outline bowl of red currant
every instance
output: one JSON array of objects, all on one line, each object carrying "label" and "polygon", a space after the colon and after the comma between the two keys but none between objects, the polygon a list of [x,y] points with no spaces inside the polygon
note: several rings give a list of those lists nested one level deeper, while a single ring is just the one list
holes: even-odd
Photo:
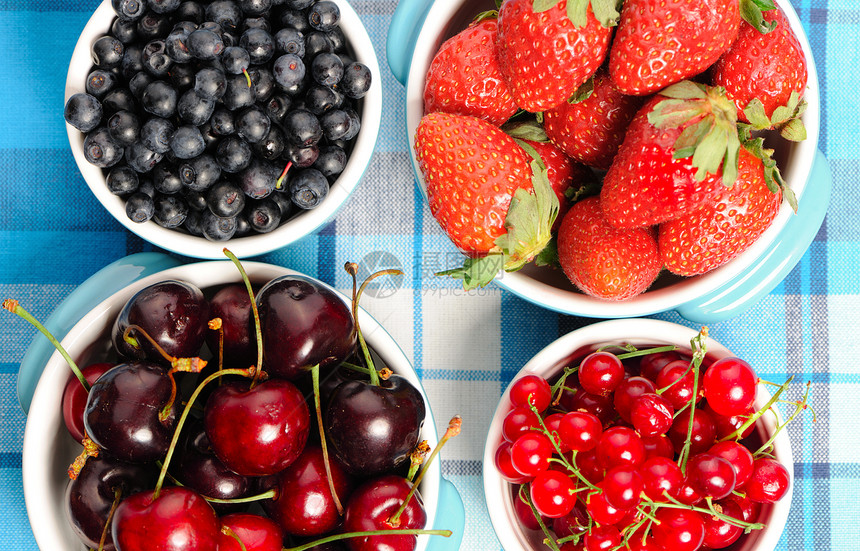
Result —
[{"label": "bowl of red currant", "polygon": [[[705,327],[700,332],[672,323],[649,319],[625,319],[597,323],[569,333],[546,347],[525,365],[504,392],[491,424],[484,453],[484,489],[493,526],[505,550],[597,551],[611,549],[692,551],[718,549],[769,551],[775,549],[787,521],[792,491],[793,473],[792,450],[784,426],[807,408],[806,397],[788,402],[790,382],[766,388],[751,365],[709,337]],[[793,409],[784,418],[775,405],[785,403]]]},{"label": "bowl of red currant", "polygon": [[[417,374],[396,342],[358,303],[365,286],[360,284],[349,298],[318,280],[279,266],[240,261],[233,255],[232,261],[209,261],[176,266],[143,275],[91,309],[68,332],[44,367],[30,405],[23,443],[23,484],[28,514],[39,549],[195,550],[298,551],[325,544],[327,549],[366,551],[376,549],[431,550],[460,545],[465,517],[458,491],[442,477],[438,453],[446,441],[460,431],[460,417],[455,415],[441,436]],[[19,302],[7,300],[3,306],[38,325]]]},{"label": "bowl of red currant", "polygon": [[194,258],[219,259],[225,241],[239,258],[263,254],[288,245],[316,231],[332,219],[354,191],[370,163],[381,121],[381,78],[374,47],[358,14],[345,0],[269,0],[186,2],[173,1],[104,0],[86,25],[72,54],[66,83],[64,117],[73,156],[88,187],[109,212],[125,228],[161,248]]}]

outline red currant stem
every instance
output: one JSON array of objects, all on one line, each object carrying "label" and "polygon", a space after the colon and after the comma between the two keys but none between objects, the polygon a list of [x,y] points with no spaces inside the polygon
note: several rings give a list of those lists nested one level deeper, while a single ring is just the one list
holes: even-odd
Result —
[{"label": "red currant stem", "polygon": [[222,524],[220,531],[223,534],[234,539],[239,545],[242,551],[247,551],[246,547],[238,535],[228,526]]},{"label": "red currant stem", "polygon": [[311,369],[314,403],[320,439],[323,458],[329,489],[339,515],[343,515],[344,509],[334,486],[334,482],[332,474],[322,414],[320,395],[320,385],[319,364],[315,364]]},{"label": "red currant stem", "polygon": [[29,323],[42,333],[53,345],[55,348],[66,361],[75,376],[87,392],[91,389],[89,384],[76,364],[68,353],[54,336],[45,327],[20,305],[16,300],[10,299],[5,299],[2,304],[3,308],[15,314]]},{"label": "red currant stem", "polygon": [[642,540],[643,544],[650,530],[650,526],[656,519],[647,515],[645,512],[640,510],[640,512],[646,517],[641,520],[630,525],[621,530],[623,537],[621,544],[612,550],[626,549],[630,549],[629,543],[632,539],[638,529],[648,523],[649,525],[647,529],[643,533]]},{"label": "red currant stem", "polygon": [[206,496],[202,496],[206,501],[211,503],[230,504],[240,504],[251,503],[268,499],[276,499],[278,495],[277,489],[274,488],[262,493],[250,496],[246,496],[237,498],[217,498]]},{"label": "red currant stem", "polygon": [[653,354],[674,351],[678,348],[674,345],[667,345],[665,346],[639,350],[634,350],[629,352],[616,355],[619,360],[621,360]]},{"label": "red currant stem", "polygon": [[806,409],[811,386],[810,382],[807,382],[805,391],[802,400],[797,402],[794,402],[795,408],[794,412],[782,423],[777,425],[773,433],[767,441],[762,444],[760,448],[753,453],[754,458],[760,456],[770,449],[778,434],[802,412]]},{"label": "red currant stem", "polygon": [[167,469],[178,442],[182,427],[197,398],[205,386],[211,381],[226,375],[237,375],[254,378],[257,370],[253,366],[245,369],[225,369],[214,372],[201,381],[190,397],[183,410],[178,421],[171,441],[164,459],[154,491],[153,499],[157,499],[167,473]]},{"label": "red currant stem", "polygon": [[525,490],[526,486],[522,485],[519,489],[518,495],[521,500],[529,506],[541,530],[545,536],[544,543],[554,551],[560,551],[559,547],[556,543],[552,533],[549,530],[543,520],[541,515],[532,502],[528,494]]},{"label": "red currant stem", "polygon": [[218,354],[218,370],[223,369],[223,362],[224,358],[223,351],[224,340],[223,319],[216,317],[209,321],[207,325],[210,330],[217,330],[219,335]]},{"label": "red currant stem", "polygon": [[696,398],[698,395],[698,383],[699,369],[697,364],[693,369],[693,378],[692,395],[689,402],[690,414],[690,419],[688,425],[686,438],[677,462],[682,472],[686,475],[686,464],[689,457],[690,451],[692,444],[692,437],[695,419],[694,415],[695,413]]},{"label": "red currant stem", "polygon": [[603,491],[594,485],[583,476],[577,466],[575,460],[577,452],[573,451],[571,456],[573,463],[568,462],[561,450],[559,443],[560,438],[557,433],[549,430],[539,412],[534,404],[529,404],[530,409],[536,416],[541,427],[543,434],[548,437],[559,457],[557,460],[553,458],[551,459],[559,462],[567,469],[576,475],[578,479],[585,483],[588,489]]},{"label": "red currant stem", "polygon": [[285,178],[289,170],[292,166],[292,161],[289,161],[285,167],[276,181],[275,188],[279,190],[282,189],[282,185]]},{"label": "red currant stem", "polygon": [[251,307],[254,319],[254,324],[257,347],[257,359],[255,375],[251,383],[251,389],[259,382],[262,373],[263,359],[263,343],[260,318],[253,289],[250,280],[239,259],[228,249],[224,247],[223,252],[234,264],[240,273],[250,298]]},{"label": "red currant stem", "polygon": [[329,536],[313,541],[305,543],[295,547],[283,548],[282,551],[304,551],[330,542],[359,537],[383,536],[396,535],[435,535],[445,537],[449,537],[454,533],[450,530],[401,529],[385,529],[383,530],[375,530],[356,532],[346,532]]},{"label": "red currant stem", "polygon": [[671,496],[667,496],[671,501],[661,503],[651,502],[652,509],[657,508],[687,509],[693,511],[716,517],[721,520],[728,523],[746,529],[744,530],[762,529],[766,526],[762,523],[750,523],[724,514],[716,510],[709,498],[705,498],[710,508],[704,508],[682,503]]},{"label": "red currant stem", "polygon": [[98,551],[103,551],[105,544],[107,535],[112,525],[112,518],[122,498],[122,486],[118,486],[114,488],[114,499],[112,503],[106,519],[104,528],[103,528],[99,542]]},{"label": "red currant stem", "polygon": [[756,411],[739,427],[735,431],[719,440],[720,441],[736,440],[767,411],[778,401],[780,396],[788,387],[794,377],[793,375],[787,379],[787,380],[772,396],[770,400],[760,409]]},{"label": "red currant stem", "polygon": [[458,414],[451,419],[445,432],[427,459],[413,482],[411,487],[398,510],[387,520],[391,526],[398,527],[400,523],[400,516],[405,510],[409,502],[429,469],[432,462],[436,456],[450,439],[460,434],[462,425],[462,417]]},{"label": "red currant stem", "polygon": [[575,390],[564,386],[567,377],[572,374],[578,372],[579,366],[575,367],[565,367],[561,376],[551,388],[551,396],[555,396],[552,402],[552,405],[557,405],[560,401],[563,390]]}]

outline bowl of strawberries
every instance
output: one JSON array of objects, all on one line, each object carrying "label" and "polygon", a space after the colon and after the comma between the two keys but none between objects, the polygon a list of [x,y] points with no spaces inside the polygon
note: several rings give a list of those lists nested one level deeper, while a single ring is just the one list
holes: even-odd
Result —
[{"label": "bowl of strawberries", "polygon": [[[406,117],[414,170],[430,211],[465,260],[440,274],[461,279],[466,290],[494,282],[524,299],[562,313],[599,318],[633,317],[674,310],[691,320],[710,323],[740,314],[773,289],[803,256],[823,221],[830,195],[830,170],[818,147],[820,108],[815,63],[801,23],[789,2],[754,3],[750,0],[709,0],[694,4],[653,6],[646,0],[627,0],[617,11],[614,2],[538,2],[531,0],[505,0],[498,6],[485,2],[427,3],[400,2],[389,31],[388,64],[406,88]],[[412,49],[398,46],[407,35]]]},{"label": "bowl of strawberries", "polygon": [[796,391],[790,381],[769,387],[759,382],[754,367],[701,331],[654,319],[623,319],[598,322],[560,337],[527,362],[504,391],[490,425],[484,453],[484,489],[492,524],[505,551],[626,549],[634,551],[720,549],[767,551],[775,549],[786,524],[791,500],[793,473],[791,446],[784,426],[806,409],[806,396],[796,401],[784,420],[772,405]]}]

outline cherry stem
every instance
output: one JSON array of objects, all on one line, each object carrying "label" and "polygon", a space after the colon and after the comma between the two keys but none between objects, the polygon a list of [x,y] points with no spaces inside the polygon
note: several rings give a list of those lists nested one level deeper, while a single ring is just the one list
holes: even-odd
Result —
[{"label": "cherry stem", "polygon": [[41,332],[47,338],[66,361],[72,371],[78,380],[88,393],[90,386],[83,375],[81,371],[68,353],[62,346],[58,340],[37,320],[32,315],[19,305],[18,301],[11,299],[7,299],[3,301],[2,306],[6,310],[15,314],[29,323]]},{"label": "cherry stem", "polygon": [[289,161],[285,167],[276,181],[275,188],[279,190],[282,189],[282,185],[285,178],[289,170],[292,166],[292,161]]},{"label": "cherry stem", "polygon": [[781,424],[777,424],[777,425],[771,436],[758,450],[753,453],[753,457],[757,457],[763,454],[767,450],[771,448],[772,444],[779,433],[803,411],[807,408],[807,404],[811,385],[810,382],[807,382],[803,398],[801,401],[795,402],[795,411]]},{"label": "cherry stem", "polygon": [[252,312],[254,317],[255,334],[257,345],[257,357],[256,372],[251,384],[251,389],[258,383],[262,374],[263,356],[263,348],[261,323],[254,292],[249,278],[243,266],[237,257],[228,249],[224,247],[223,251],[226,256],[232,261],[239,271],[245,285],[250,298]]},{"label": "cherry stem", "polygon": [[98,446],[87,436],[85,435],[81,443],[83,447],[82,451],[68,468],[67,473],[71,480],[76,480],[87,461],[91,457],[98,457],[100,450]]},{"label": "cherry stem", "polygon": [[324,464],[328,482],[328,486],[339,515],[343,515],[344,509],[335,488],[330,463],[321,408],[319,364],[316,364],[311,368],[314,402]]},{"label": "cherry stem", "polygon": [[383,536],[396,535],[436,535],[444,537],[449,537],[454,533],[450,530],[435,530],[413,529],[388,529],[384,530],[375,530],[356,532],[347,532],[329,536],[294,547],[286,548],[281,551],[305,551],[314,547],[327,543],[340,540],[358,537]]},{"label": "cherry stem", "polygon": [[[368,375],[370,375],[371,370],[369,368],[345,361],[340,364],[341,366],[354,371]],[[377,376],[381,377],[381,370],[377,372]]]},{"label": "cherry stem", "polygon": [[211,381],[226,375],[238,375],[246,377],[254,378],[256,374],[256,367],[252,367],[244,369],[225,369],[214,372],[201,381],[190,397],[184,408],[178,421],[171,441],[164,459],[154,491],[153,499],[157,499],[167,473],[167,469],[178,442],[182,427],[192,408],[195,401],[205,386]]},{"label": "cherry stem", "polygon": [[276,499],[278,495],[277,489],[273,488],[265,492],[251,496],[248,496],[236,498],[217,498],[206,496],[202,496],[206,501],[211,503],[230,504],[240,504],[251,503],[268,499]]},{"label": "cherry stem", "polygon": [[223,319],[216,317],[209,321],[207,325],[209,329],[218,331],[219,338],[218,351],[218,370],[223,369],[224,353],[223,355],[224,347],[224,338]]},{"label": "cherry stem", "polygon": [[430,448],[426,440],[422,440],[416,447],[410,455],[410,467],[406,478],[411,482],[415,477],[419,469],[430,451]]},{"label": "cherry stem", "polygon": [[518,498],[528,505],[532,512],[541,530],[545,536],[544,543],[554,551],[561,551],[555,540],[543,520],[541,515],[531,501],[530,497],[525,491],[525,484],[519,487]]},{"label": "cherry stem", "polygon": [[234,539],[239,545],[242,551],[247,551],[246,547],[239,536],[228,526],[222,524],[220,531],[225,535]]},{"label": "cherry stem", "polygon": [[448,427],[429,457],[424,463],[421,469],[413,482],[411,487],[399,509],[388,520],[389,524],[395,527],[399,526],[400,520],[400,516],[405,510],[408,504],[428,470],[433,460],[447,442],[447,441],[461,433],[462,419],[460,415],[455,415],[449,422]]},{"label": "cherry stem", "polygon": [[105,521],[105,525],[102,532],[99,542],[98,551],[103,551],[108,531],[111,530],[112,518],[122,498],[122,487],[120,486],[114,488],[114,499]]},{"label": "cherry stem", "polygon": [[720,439],[720,441],[736,440],[767,411],[778,401],[780,396],[788,387],[794,377],[792,374],[788,379],[772,396],[770,400],[760,409],[753,413],[740,427],[730,434]]}]

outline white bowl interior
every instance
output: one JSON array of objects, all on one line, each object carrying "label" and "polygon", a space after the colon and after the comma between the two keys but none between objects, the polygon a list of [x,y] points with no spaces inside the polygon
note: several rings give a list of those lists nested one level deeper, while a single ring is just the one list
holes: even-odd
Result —
[{"label": "white bowl interior", "polygon": [[[671,344],[690,351],[690,340],[698,333],[692,329],[672,323],[653,319],[621,319],[595,323],[562,336],[539,352],[517,373],[512,382],[528,374],[535,374],[548,379],[555,375],[572,360],[607,344],[632,344],[636,346]],[[531,551],[543,549],[543,532],[523,529],[518,522],[513,506],[513,486],[502,478],[494,466],[495,451],[503,439],[501,431],[502,420],[510,409],[509,387],[504,392],[495,412],[489,429],[483,459],[483,474],[484,490],[492,525],[505,551]],[[792,452],[787,432],[781,431],[774,442],[775,457],[789,468],[791,483],[787,494],[777,503],[771,506],[763,506],[759,521],[767,525],[766,529],[754,531],[745,538],[742,545],[732,547],[733,551],[772,551],[779,540],[788,517],[794,480]],[[710,338],[706,342],[706,349],[709,356],[716,358],[735,356],[731,351]],[[773,415],[763,415],[758,427],[770,435],[775,427]],[[769,399],[767,391],[759,385],[755,406],[761,408]]]},{"label": "white bowl interior", "polygon": [[[70,369],[59,353],[54,353],[47,364],[36,388],[26,425],[23,446],[23,484],[27,512],[39,548],[45,551],[78,551],[84,548],[70,526],[64,511],[64,493],[69,480],[65,471],[81,450],[80,444],[72,439],[65,427],[60,409],[61,397]],[[230,261],[213,261],[185,265],[160,272],[137,281],[98,305],[70,330],[61,343],[77,363],[83,366],[104,356],[108,348],[110,329],[120,309],[134,293],[146,286],[167,279],[176,279],[192,283],[203,289],[241,280],[236,268]],[[428,399],[417,375],[403,351],[384,328],[364,310],[359,309],[359,321],[368,344],[387,366],[406,379],[420,391],[428,409],[421,436],[433,448],[439,441]],[[435,520],[441,476],[440,462],[435,460],[419,487],[427,512],[427,526],[432,527]],[[261,285],[277,276],[298,273],[285,268],[254,262],[244,262],[243,266],[252,282]],[[425,550],[429,536],[420,536],[418,550]]]},{"label": "white bowl interior", "polygon": [[[746,251],[730,262],[706,274],[683,279],[665,272],[650,290],[629,300],[617,302],[596,299],[580,292],[557,270],[528,266],[517,272],[499,274],[496,281],[499,285],[521,297],[547,308],[565,313],[599,318],[636,317],[674,309],[721,287],[749,269],[767,250],[794,214],[785,201],[778,215],[768,230]],[[478,12],[494,8],[494,4],[485,0],[460,1],[456,2],[434,2],[418,37],[406,88],[406,109],[407,129],[410,145],[423,114],[423,95],[425,76],[435,53],[444,41],[466,26]],[[802,118],[807,129],[808,139],[796,144],[776,139],[769,146],[774,147],[784,178],[801,203],[816,153],[820,129],[820,104],[818,79],[812,52],[801,22],[791,4],[785,0],[778,0],[802,46],[808,63],[808,83],[805,95],[808,107]],[[410,147],[414,171],[426,203],[426,191],[414,150]]]},{"label": "white bowl interior", "polygon": [[[371,40],[357,13],[346,0],[336,0],[341,12],[341,26],[356,60],[366,65],[372,73],[372,87],[360,102],[361,130],[356,138],[345,169],[331,186],[329,193],[322,203],[313,209],[298,213],[271,232],[232,239],[228,242],[232,251],[240,258],[260,255],[286,246],[316,231],[332,219],[357,186],[370,163],[377,139],[381,120],[382,102],[381,75],[377,57]],[[105,184],[105,172],[86,161],[83,152],[83,134],[71,125],[66,124],[71,149],[78,168],[90,189],[113,217],[130,231],[159,247],[189,257],[207,259],[222,259],[224,242],[215,242],[180,231],[163,228],[151,220],[141,224],[133,222],[126,216],[124,200],[110,193]],[[85,79],[92,65],[90,50],[92,43],[108,31],[115,16],[110,0],[103,0],[83,30],[71,57],[65,89],[65,100],[75,93],[84,92]]]}]

